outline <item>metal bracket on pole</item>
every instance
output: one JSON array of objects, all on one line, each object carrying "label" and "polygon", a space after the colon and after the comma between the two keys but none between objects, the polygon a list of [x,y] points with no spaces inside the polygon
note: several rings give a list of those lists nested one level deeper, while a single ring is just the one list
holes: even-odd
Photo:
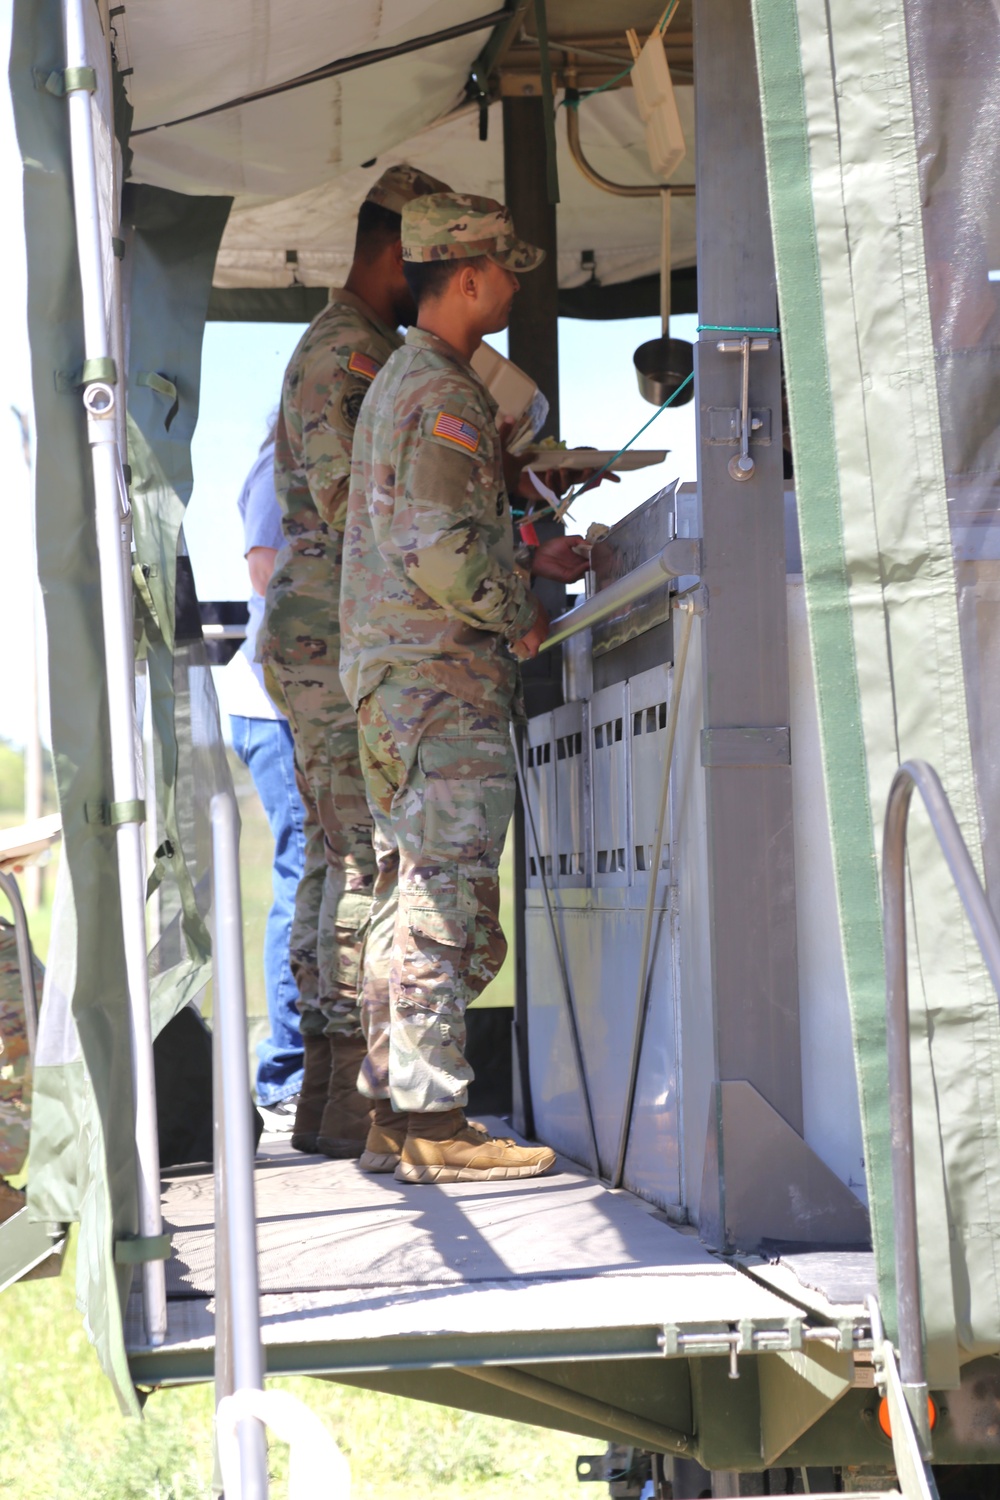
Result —
[{"label": "metal bracket on pole", "polygon": [[745,481],[751,479],[755,470],[755,462],[749,452],[751,432],[761,425],[761,419],[752,415],[749,406],[749,376],[750,354],[754,352],[766,352],[770,347],[771,339],[764,337],[750,337],[745,335],[738,339],[722,340],[717,343],[719,353],[740,353],[742,358],[741,381],[741,401],[739,411],[739,431],[740,453],[732,458],[728,466],[730,475],[736,481]]}]

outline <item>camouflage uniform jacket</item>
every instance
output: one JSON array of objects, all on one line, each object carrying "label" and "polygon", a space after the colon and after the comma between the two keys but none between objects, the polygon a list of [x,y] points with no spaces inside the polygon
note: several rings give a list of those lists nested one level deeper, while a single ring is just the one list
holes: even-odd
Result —
[{"label": "camouflage uniform jacket", "polygon": [[333,290],[330,302],[305,331],[286,369],[275,439],[275,486],[286,544],[279,554],[268,590],[265,616],[259,639],[258,659],[266,655],[268,640],[302,632],[300,601],[308,598],[320,607],[309,611],[310,622],[319,630],[324,615],[331,630],[335,629],[340,582],[328,559],[328,534],[344,530],[354,428],[361,403],[375,376],[401,342],[398,332],[386,326],[363,300],[347,290]]},{"label": "camouflage uniform jacket", "polygon": [[526,634],[534,621],[535,605],[513,567],[513,535],[495,419],[497,407],[479,377],[455,349],[429,331],[410,329],[403,348],[394,353],[366,396],[356,430],[345,540],[341,602],[341,678],[355,707],[396,667],[405,667],[435,686],[476,707],[510,714],[518,684],[517,666],[504,647]]}]

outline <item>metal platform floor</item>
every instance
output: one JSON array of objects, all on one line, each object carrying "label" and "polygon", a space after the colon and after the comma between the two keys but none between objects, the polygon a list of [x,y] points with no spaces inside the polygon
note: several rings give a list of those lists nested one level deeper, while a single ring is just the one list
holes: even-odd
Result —
[{"label": "metal platform floor", "polygon": [[[256,1183],[262,1324],[269,1373],[356,1374],[480,1365],[658,1357],[664,1330],[801,1318],[809,1295],[764,1283],[767,1278],[713,1256],[696,1237],[627,1192],[609,1192],[577,1166],[561,1158],[551,1176],[523,1181],[419,1187],[361,1173],[356,1164],[300,1155],[280,1136],[265,1136],[257,1156]],[[162,1203],[174,1250],[168,1266],[168,1340],[154,1350],[144,1344],[138,1296],[133,1292],[125,1323],[130,1362],[136,1382],[156,1384],[211,1378],[214,1340],[214,1179],[207,1173],[166,1177]]]}]

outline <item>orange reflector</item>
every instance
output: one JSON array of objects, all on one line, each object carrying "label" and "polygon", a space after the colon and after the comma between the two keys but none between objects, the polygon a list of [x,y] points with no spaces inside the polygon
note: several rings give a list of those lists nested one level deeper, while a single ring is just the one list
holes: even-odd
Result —
[{"label": "orange reflector", "polygon": [[[892,1438],[888,1399],[884,1397],[880,1401],[877,1413],[877,1418],[880,1428],[887,1437]],[[932,1397],[928,1395],[928,1414],[930,1430],[934,1429],[937,1419],[937,1410],[936,1405]]]}]

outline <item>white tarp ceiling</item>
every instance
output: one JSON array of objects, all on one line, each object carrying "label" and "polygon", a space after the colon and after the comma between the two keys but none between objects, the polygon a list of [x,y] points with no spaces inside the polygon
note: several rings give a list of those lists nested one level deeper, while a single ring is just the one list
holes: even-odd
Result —
[{"label": "white tarp ceiling", "polygon": [[[478,141],[478,112],[460,109],[470,68],[490,35],[489,29],[178,125],[167,123],[291,79],[334,60],[397,44],[489,14],[499,8],[488,0],[217,0],[173,0],[169,6],[142,0],[114,18],[119,66],[133,69],[125,84],[134,109],[132,178],[184,193],[233,195],[235,202],[218,261],[215,281],[220,287],[329,286],[343,281],[349,263],[356,209],[378,170],[403,158],[424,166],[459,189],[504,197],[500,104],[491,106],[488,142]],[[590,279],[580,257],[593,250],[597,277],[606,285],[657,271],[659,264],[660,210],[658,199],[613,198],[584,180],[568,154],[562,110],[557,123],[561,201],[558,213],[559,285],[578,286]],[[633,94],[626,87],[584,102],[580,111],[582,146],[598,171],[616,181],[653,184]],[[674,201],[672,260],[676,267],[694,263],[694,202],[689,198]],[[690,152],[673,180],[693,182],[693,89],[682,86],[677,94]]]},{"label": "white tarp ceiling", "polygon": [[[341,285],[350,263],[357,207],[379,172],[396,160],[410,160],[459,189],[504,198],[501,105],[491,106],[488,141],[478,140],[478,111],[471,109],[426,131],[381,157],[371,169],[357,168],[304,194],[269,205],[233,209],[217,262],[215,284],[222,287],[286,286],[297,280],[309,286]],[[557,115],[560,202],[557,213],[560,287],[576,287],[586,282],[592,273],[581,264],[584,251],[593,251],[596,277],[606,285],[659,271],[661,210],[659,198],[625,199],[611,196],[587,182],[568,154],[562,110]],[[603,176],[626,183],[654,183],[643,144],[643,131],[630,88],[601,95],[580,107],[581,140],[586,156]],[[672,208],[672,262],[675,267],[695,264],[694,198],[674,198]],[[675,175],[676,182],[693,183],[693,88],[679,87],[677,97],[689,151]]]}]

